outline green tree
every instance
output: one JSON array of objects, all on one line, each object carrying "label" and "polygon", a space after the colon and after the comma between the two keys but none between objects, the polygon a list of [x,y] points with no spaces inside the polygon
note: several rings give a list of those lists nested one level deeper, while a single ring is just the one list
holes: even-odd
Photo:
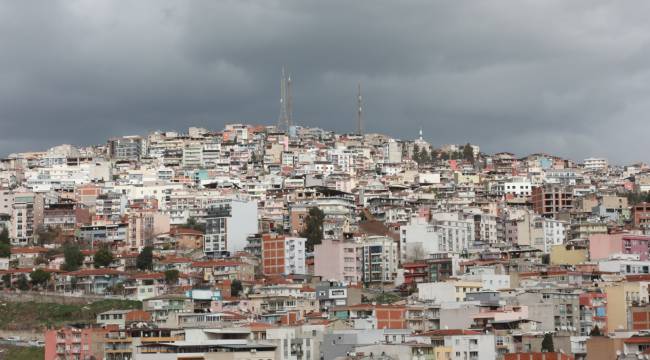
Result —
[{"label": "green tree", "polygon": [[7,289],[11,288],[11,275],[9,274],[4,274],[2,277],[2,281],[4,288],[8,288]]},{"label": "green tree", "polygon": [[138,269],[143,270],[151,270],[153,265],[153,248],[149,246],[143,248],[141,252],[139,254],[136,260],[136,265]]},{"label": "green tree", "polygon": [[165,276],[166,283],[170,285],[174,285],[177,284],[179,277],[180,273],[178,270],[174,269],[169,269],[171,270],[166,270],[164,274]]},{"label": "green tree", "polygon": [[398,295],[393,293],[385,292],[379,294],[373,298],[373,302],[375,302],[378,304],[391,304],[400,300],[401,300],[401,296]]},{"label": "green tree", "polygon": [[71,243],[66,243],[64,246],[64,263],[62,269],[66,271],[74,271],[78,269],[83,263],[84,257],[78,245]]},{"label": "green tree", "polygon": [[108,246],[103,246],[97,250],[95,254],[93,259],[95,268],[106,267],[110,265],[114,261],[114,257]]},{"label": "green tree", "polygon": [[240,280],[236,279],[232,281],[230,289],[231,295],[231,296],[236,297],[240,295],[243,290],[243,286]]},{"label": "green tree", "polygon": [[204,233],[205,233],[205,224],[198,223],[198,221],[193,217],[189,217],[184,227],[200,231]]},{"label": "green tree", "polygon": [[597,324],[590,332],[589,336],[602,336],[602,334]]},{"label": "green tree", "polygon": [[61,230],[57,228],[47,227],[40,225],[36,230],[36,238],[40,245],[54,243],[58,237]]},{"label": "green tree", "polygon": [[0,243],[4,243],[9,244],[10,242],[9,233],[7,228],[3,226],[2,225],[2,229],[0,232]]},{"label": "green tree", "polygon": [[474,151],[470,143],[468,143],[463,147],[462,154],[462,158],[468,161],[473,162],[474,162]]},{"label": "green tree", "polygon": [[313,207],[309,209],[308,215],[305,220],[305,225],[303,231],[299,234],[303,237],[307,239],[306,244],[306,251],[313,251],[314,246],[321,243],[323,238],[323,232],[324,212],[317,207]]},{"label": "green tree", "polygon": [[541,351],[544,352],[555,352],[554,347],[553,338],[551,333],[545,333],[542,342],[541,347]]},{"label": "green tree", "polygon": [[26,276],[27,275],[21,274],[18,279],[16,284],[18,289],[25,291],[25,290],[29,290],[29,283]]},{"label": "green tree", "polygon": [[418,163],[419,163],[420,148],[419,147],[417,144],[414,144],[412,154],[412,160],[413,160]]},{"label": "green tree", "polygon": [[7,228],[3,226],[1,231],[0,232],[0,257],[7,258],[5,257],[10,257],[11,249],[10,242],[9,233]]},{"label": "green tree", "polygon": [[2,242],[0,242],[0,258],[5,258],[10,257],[11,252],[11,248],[9,244]]},{"label": "green tree", "polygon": [[39,268],[31,272],[30,275],[31,282],[33,286],[42,287],[46,287],[51,278],[51,274]]}]

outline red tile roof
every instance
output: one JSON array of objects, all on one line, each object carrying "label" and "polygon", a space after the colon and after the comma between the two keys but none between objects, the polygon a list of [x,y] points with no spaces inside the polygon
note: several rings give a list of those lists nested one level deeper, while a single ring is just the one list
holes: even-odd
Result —
[{"label": "red tile roof", "polygon": [[125,274],[121,271],[120,271],[113,269],[83,269],[79,270],[67,273],[67,275],[74,276],[94,276],[115,275],[120,275]]},{"label": "red tile roof", "polygon": [[14,254],[36,254],[45,253],[49,250],[48,249],[41,247],[12,247],[11,249],[11,253]]},{"label": "red tile roof", "polygon": [[462,329],[442,329],[438,330],[433,330],[426,332],[425,332],[420,335],[427,336],[447,336],[470,335],[481,335],[482,333],[478,331]]}]

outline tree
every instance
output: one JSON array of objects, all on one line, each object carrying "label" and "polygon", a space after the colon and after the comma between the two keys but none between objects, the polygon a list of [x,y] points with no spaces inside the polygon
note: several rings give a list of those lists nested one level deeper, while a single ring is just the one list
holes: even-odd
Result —
[{"label": "tree", "polygon": [[3,226],[1,231],[0,232],[0,257],[4,258],[9,257],[10,257],[11,249],[10,242],[9,233],[7,228]]},{"label": "tree", "polygon": [[0,244],[0,258],[6,258],[10,257],[11,252],[11,248],[9,244],[2,242]]},{"label": "tree", "polygon": [[551,333],[545,333],[542,342],[541,347],[541,351],[544,352],[555,352],[554,347],[553,338]]},{"label": "tree", "polygon": [[9,274],[4,274],[2,277],[2,281],[4,288],[8,288],[7,289],[11,288],[11,275]]},{"label": "tree", "polygon": [[143,248],[141,252],[139,254],[136,260],[136,265],[138,269],[143,270],[150,270],[152,269],[153,261],[153,248],[149,246]]},{"label": "tree", "polygon": [[462,158],[471,162],[474,162],[474,151],[470,143],[468,143],[463,147],[462,154]]},{"label": "tree", "polygon": [[17,282],[17,288],[24,291],[27,290],[29,290],[29,283],[25,274],[21,274],[18,279]]},{"label": "tree", "polygon": [[306,251],[313,251],[315,245],[320,244],[323,238],[323,230],[324,212],[317,207],[313,207],[309,209],[308,215],[305,220],[305,226],[303,231],[299,234],[307,239],[306,244]]},{"label": "tree", "polygon": [[174,285],[178,282],[179,276],[180,274],[178,270],[174,269],[169,269],[171,270],[166,270],[164,274],[166,283],[170,285]]},{"label": "tree", "polygon": [[4,243],[9,244],[10,242],[9,233],[7,228],[3,226],[1,231],[0,232],[0,243]]},{"label": "tree", "polygon": [[74,271],[78,269],[83,263],[84,257],[80,250],[79,245],[71,243],[66,243],[64,246],[64,263],[62,267],[64,271]]},{"label": "tree", "polygon": [[60,229],[56,228],[48,227],[41,225],[36,230],[36,237],[40,245],[54,243],[57,238],[58,238],[60,233]]},{"label": "tree", "polygon": [[39,287],[37,286],[46,287],[51,277],[51,274],[39,268],[30,273],[30,277],[32,285]]},{"label": "tree", "polygon": [[236,297],[240,295],[243,290],[243,286],[240,280],[236,279],[232,281],[230,291],[231,292],[231,296]]},{"label": "tree", "polygon": [[102,246],[101,248],[97,250],[94,256],[94,267],[96,268],[109,266],[114,260],[114,257],[108,246]]},{"label": "tree", "polygon": [[590,332],[589,336],[602,336],[602,334],[597,324]]},{"label": "tree", "polygon": [[205,224],[199,223],[198,222],[195,217],[189,217],[185,225],[183,226],[185,227],[203,232],[204,234],[205,232]]},{"label": "tree", "polygon": [[123,295],[125,290],[123,283],[119,282],[110,287],[106,289],[106,292],[110,292],[113,295]]}]

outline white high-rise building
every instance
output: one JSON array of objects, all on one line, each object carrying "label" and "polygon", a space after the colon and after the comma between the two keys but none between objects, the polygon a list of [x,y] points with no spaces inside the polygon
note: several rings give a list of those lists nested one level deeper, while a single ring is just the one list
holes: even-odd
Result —
[{"label": "white high-rise building", "polygon": [[590,170],[602,170],[607,168],[608,167],[608,163],[606,159],[602,158],[586,158],[588,159],[584,159],[584,165],[585,169]]},{"label": "white high-rise building", "polygon": [[225,200],[213,204],[207,209],[207,213],[205,217],[206,228],[206,232],[204,240],[204,253],[208,256],[220,256],[226,253],[234,254],[239,251],[243,251],[247,244],[247,237],[258,232],[258,225],[257,202],[237,199],[223,199]]}]

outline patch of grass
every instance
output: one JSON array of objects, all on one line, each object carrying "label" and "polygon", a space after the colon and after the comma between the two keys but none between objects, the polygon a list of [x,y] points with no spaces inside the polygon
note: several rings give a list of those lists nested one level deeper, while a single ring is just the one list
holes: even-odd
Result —
[{"label": "patch of grass", "polygon": [[0,303],[0,328],[10,330],[24,330],[41,329],[53,326],[56,327],[69,323],[91,322],[95,320],[97,314],[112,309],[141,309],[142,305],[140,301],[122,300],[102,300],[85,305],[79,305],[48,303],[26,302],[4,302]]},{"label": "patch of grass", "polygon": [[44,348],[40,347],[22,347],[18,346],[2,345],[0,348],[0,359],[15,360],[40,360],[44,358]]},{"label": "patch of grass", "polygon": [[395,302],[399,301],[402,299],[398,294],[387,292],[383,293],[381,293],[374,297],[372,301],[377,303],[378,304],[391,304]]}]

